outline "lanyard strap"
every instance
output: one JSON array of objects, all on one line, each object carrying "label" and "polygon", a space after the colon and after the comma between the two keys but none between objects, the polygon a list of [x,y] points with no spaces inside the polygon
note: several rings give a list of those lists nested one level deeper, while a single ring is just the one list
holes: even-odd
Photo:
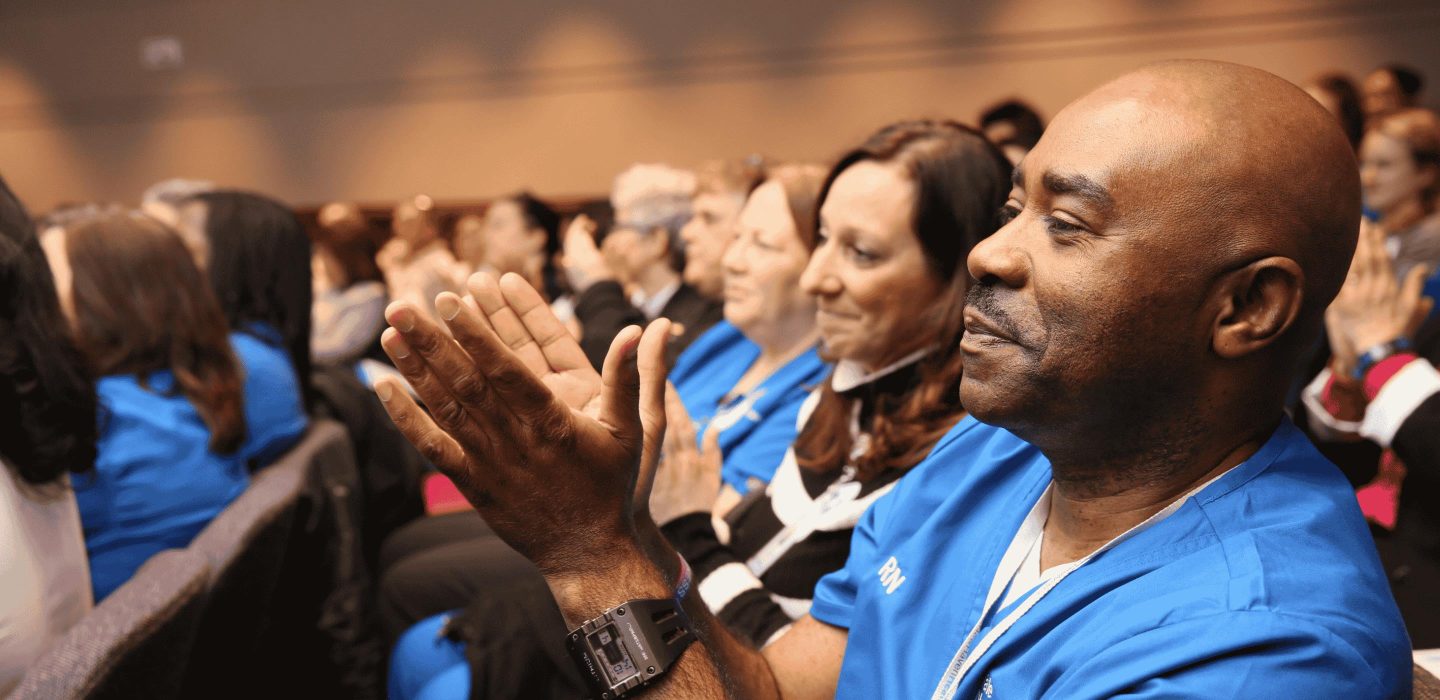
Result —
[{"label": "lanyard strap", "polygon": [[746,565],[756,577],[761,576],[783,556],[788,550],[814,533],[829,514],[837,508],[854,500],[862,489],[862,483],[853,480],[853,471],[847,468],[846,473],[838,480],[830,485],[811,505],[805,514],[780,530],[759,550],[747,560]]},{"label": "lanyard strap", "polygon": [[1018,571],[1030,546],[1034,546],[1043,533],[1053,482],[1046,490],[1021,527],[1001,561],[979,617],[955,655],[932,695],[932,700],[953,700],[964,678],[996,641],[1024,615],[1070,574],[1097,556],[1145,530],[1176,512],[1193,495],[1212,483],[1212,479],[1084,557],[1067,565],[1055,576],[1038,587],[981,638],[972,652],[971,648],[989,616],[998,612],[994,608]]}]

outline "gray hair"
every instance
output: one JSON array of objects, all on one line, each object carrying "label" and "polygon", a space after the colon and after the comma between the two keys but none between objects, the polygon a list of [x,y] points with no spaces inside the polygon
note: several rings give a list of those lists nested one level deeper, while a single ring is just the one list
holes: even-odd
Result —
[{"label": "gray hair", "polygon": [[692,172],[661,164],[635,164],[616,177],[611,194],[611,203],[617,215],[616,228],[630,228],[646,236],[660,229],[666,234],[671,255],[671,266],[678,271],[684,267],[684,244],[679,232],[692,216],[691,201],[696,185],[696,178]]}]

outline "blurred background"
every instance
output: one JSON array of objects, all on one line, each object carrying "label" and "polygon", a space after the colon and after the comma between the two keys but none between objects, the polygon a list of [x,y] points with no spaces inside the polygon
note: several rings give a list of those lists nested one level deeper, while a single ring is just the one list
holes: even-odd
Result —
[{"label": "blurred background", "polygon": [[73,200],[134,201],[152,182],[180,176],[280,194],[302,210],[335,199],[388,208],[396,199],[423,191],[442,202],[484,201],[523,186],[558,200],[603,197],[616,173],[635,161],[661,161],[683,166],[758,152],[774,158],[825,161],[881,123],[925,114],[975,122],[982,107],[1012,96],[1028,100],[1047,118],[1068,101],[1129,67],[1167,57],[1200,57],[1251,63],[1299,83],[1335,69],[1359,78],[1378,65],[1395,61],[1440,76],[1440,3],[1430,1],[1182,0],[886,0],[697,1],[355,2],[348,0],[5,0],[0,3],[0,165],[34,212]]}]

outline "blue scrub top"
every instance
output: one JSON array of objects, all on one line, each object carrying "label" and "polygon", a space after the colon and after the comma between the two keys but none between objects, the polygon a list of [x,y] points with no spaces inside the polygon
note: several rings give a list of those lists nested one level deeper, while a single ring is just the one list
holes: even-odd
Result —
[{"label": "blue scrub top", "polygon": [[713,422],[720,431],[719,446],[723,455],[722,480],[744,495],[750,478],[768,484],[796,437],[798,413],[809,393],[825,379],[831,369],[812,348],[773,373],[748,393],[724,402],[725,397],[760,355],[760,348],[729,323],[722,321],[697,338],[679,357],[669,377],[697,428],[697,437],[703,441],[704,430]]},{"label": "blue scrub top", "polygon": [[244,333],[231,333],[230,340],[244,372],[245,441],[233,455],[217,455],[208,449],[210,431],[184,393],[167,394],[175,389],[174,375],[167,369],[148,376],[148,390],[131,374],[103,377],[96,386],[100,408],[100,431],[95,472],[72,478],[81,517],[90,564],[94,597],[97,602],[124,583],[150,556],[165,549],[183,547],[248,486],[250,468],[268,465],[299,441],[307,426],[296,376],[283,349]]},{"label": "blue scrub top", "polygon": [[[1100,554],[1062,580],[987,651],[961,683],[955,698],[1250,697],[1409,698],[1411,682],[1410,644],[1350,484],[1287,419],[1255,455],[1202,490],[1167,518]],[[966,417],[891,494],[868,510],[855,531],[848,565],[819,582],[811,612],[818,620],[850,630],[837,698],[930,698],[979,615],[1002,555],[1051,479],[1049,463],[1037,450],[1007,432]]]}]

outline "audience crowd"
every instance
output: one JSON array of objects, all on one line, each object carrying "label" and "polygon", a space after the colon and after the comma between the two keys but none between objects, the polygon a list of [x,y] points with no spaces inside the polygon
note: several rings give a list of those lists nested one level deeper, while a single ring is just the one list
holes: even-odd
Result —
[{"label": "audience crowd", "polygon": [[338,201],[301,214],[271,197],[196,180],[165,180],[132,205],[83,201],[33,217],[0,180],[0,698],[14,690],[34,662],[161,551],[185,547],[321,420],[347,427],[358,475],[349,524],[325,532],[307,569],[358,631],[303,662],[350,679],[352,695],[399,698],[597,697],[604,689],[573,660],[571,630],[632,599],[670,599],[692,642],[636,690],[662,697],[1040,697],[1409,696],[1412,650],[1440,645],[1440,313],[1440,123],[1415,69],[1387,64],[1358,81],[1330,72],[1299,88],[1251,67],[1172,61],[1120,76],[1045,121],[1026,101],[1008,98],[979,114],[975,127],[937,118],[885,124],[826,163],[774,162],[757,155],[686,168],[641,162],[618,174],[605,200],[553,203],[522,189],[463,211],[418,194],[386,210]]}]

